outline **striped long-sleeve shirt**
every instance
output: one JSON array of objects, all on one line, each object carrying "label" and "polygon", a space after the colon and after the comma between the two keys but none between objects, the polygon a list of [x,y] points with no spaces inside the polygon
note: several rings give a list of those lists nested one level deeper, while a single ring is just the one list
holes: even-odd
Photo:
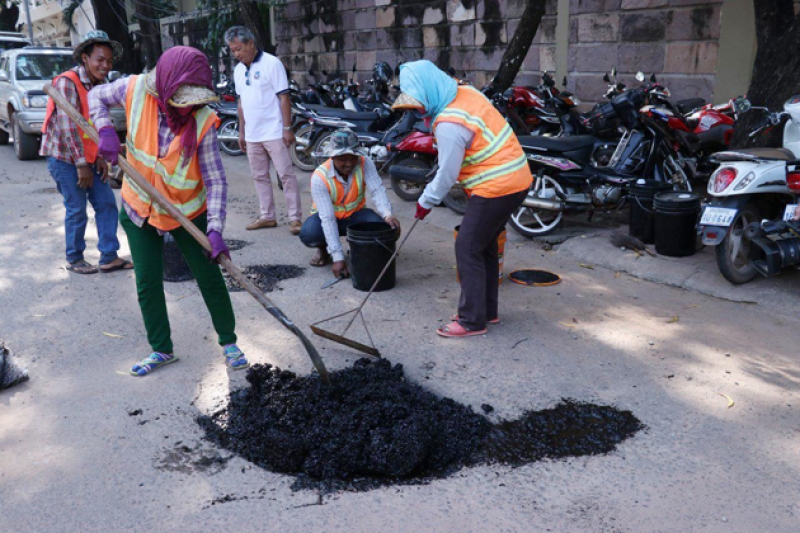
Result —
[{"label": "striped long-sleeve shirt", "polygon": [[[76,166],[86,164],[83,145],[80,132],[77,126],[61,108],[56,107],[47,124],[43,135],[40,155],[53,157],[59,160]],[[54,83],[54,88],[59,91],[71,105],[82,112],[78,91],[74,82],[64,77],[60,77]],[[80,79],[86,90],[92,90],[92,84],[83,66],[77,66],[71,70],[78,73]]]},{"label": "striped long-sleeve shirt", "polygon": [[[328,250],[334,261],[344,261],[344,254],[339,235],[337,222],[330,192],[325,182],[316,175],[312,175],[311,182],[311,193],[318,212],[325,237]],[[364,183],[376,210],[383,219],[392,214],[392,208],[375,165],[370,158],[365,158]],[[334,168],[334,178],[342,184],[346,196],[352,185],[352,179],[344,180]]]},{"label": "striped long-sleeve shirt", "polygon": [[[223,232],[226,216],[227,184],[225,172],[219,152],[216,129],[212,127],[197,147],[197,156],[202,176],[207,192],[207,213],[208,221],[207,232],[216,231]],[[123,78],[112,83],[96,88],[89,93],[89,106],[92,119],[98,130],[112,125],[108,107],[125,104],[127,90],[130,78]],[[175,137],[169,128],[166,116],[159,111],[158,136],[159,157],[165,157],[170,144]],[[146,221],[123,200],[123,206],[131,220],[140,228]]]}]

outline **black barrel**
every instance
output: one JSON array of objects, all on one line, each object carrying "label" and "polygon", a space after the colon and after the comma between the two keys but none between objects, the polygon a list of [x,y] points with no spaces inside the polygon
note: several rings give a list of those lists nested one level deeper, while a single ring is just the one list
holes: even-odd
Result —
[{"label": "black barrel", "polygon": [[695,254],[697,237],[696,226],[701,210],[701,202],[700,197],[697,193],[675,191],[657,193],[653,203],[655,214],[655,247],[658,254],[675,257],[689,256]]},{"label": "black barrel", "polygon": [[[369,291],[386,264],[394,253],[398,232],[383,222],[354,223],[348,227],[347,238],[350,248],[350,271],[354,288],[361,291]],[[396,278],[396,262],[393,262],[375,289],[376,292],[388,290],[395,286]]]},{"label": "black barrel", "polygon": [[193,275],[177,243],[169,233],[164,234],[163,261],[163,279],[168,282],[181,282],[193,279]]},{"label": "black barrel", "polygon": [[646,244],[651,244],[655,243],[654,226],[653,198],[656,194],[671,190],[672,186],[670,184],[653,180],[638,179],[634,184],[630,186],[628,191],[630,207],[629,216],[629,234],[640,239]]}]

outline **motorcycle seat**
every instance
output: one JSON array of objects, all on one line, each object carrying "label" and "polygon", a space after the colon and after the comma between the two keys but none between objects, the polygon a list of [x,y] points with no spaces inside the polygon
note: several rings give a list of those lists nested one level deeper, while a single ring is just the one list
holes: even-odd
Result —
[{"label": "motorcycle seat", "polygon": [[792,151],[784,148],[751,148],[747,149],[743,149],[720,152],[714,154],[714,160],[721,162],[727,162],[758,159],[762,159],[788,161],[792,161],[797,158]]},{"label": "motorcycle seat", "polygon": [[705,99],[701,98],[688,98],[690,99],[685,99],[675,102],[676,107],[680,113],[685,114],[704,106],[706,103]]},{"label": "motorcycle seat", "polygon": [[321,105],[305,105],[306,108],[317,113],[322,117],[327,117],[340,118],[355,121],[374,121],[379,118],[377,113],[373,111],[365,112],[360,112],[336,108],[332,108]]},{"label": "motorcycle seat", "polygon": [[578,135],[576,136],[556,137],[534,136],[519,136],[518,139],[523,148],[531,149],[537,151],[572,152],[580,150],[593,145],[599,140],[595,137],[590,135]]}]

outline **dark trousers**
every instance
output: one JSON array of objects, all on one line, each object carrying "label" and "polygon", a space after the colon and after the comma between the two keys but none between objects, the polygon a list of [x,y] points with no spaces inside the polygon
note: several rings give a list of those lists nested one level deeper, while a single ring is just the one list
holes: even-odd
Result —
[{"label": "dark trousers", "polygon": [[486,198],[473,195],[470,199],[455,244],[456,259],[461,288],[461,293],[458,310],[459,323],[469,330],[479,330],[486,327],[487,320],[498,318],[498,304],[499,274],[497,238],[511,215],[524,199],[528,191],[524,191],[496,198]]},{"label": "dark trousers", "polygon": [[[319,214],[316,213],[306,219],[302,226],[299,238],[304,245],[308,247],[318,247],[326,246],[326,241]],[[363,208],[347,218],[337,219],[338,232],[340,236],[345,236],[348,228],[351,224],[373,222],[383,222],[382,218],[370,208]]]}]

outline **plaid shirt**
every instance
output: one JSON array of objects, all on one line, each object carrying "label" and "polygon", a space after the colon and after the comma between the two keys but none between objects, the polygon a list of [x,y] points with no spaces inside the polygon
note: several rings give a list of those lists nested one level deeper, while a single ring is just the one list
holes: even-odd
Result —
[{"label": "plaid shirt", "polygon": [[[53,157],[57,159],[76,166],[86,164],[84,153],[84,148],[80,132],[77,126],[64,111],[57,107],[47,123],[42,139],[40,155]],[[76,109],[82,111],[78,92],[74,83],[68,79],[63,77],[56,80],[54,86]],[[77,72],[85,90],[92,90],[92,84],[83,66],[77,66],[70,70]]]},{"label": "plaid shirt", "polygon": [[[225,172],[219,152],[216,129],[212,127],[198,146],[196,155],[200,165],[201,175],[207,190],[207,215],[208,221],[207,232],[216,231],[223,233],[226,216],[227,184]],[[92,119],[98,131],[104,127],[113,126],[108,109],[112,106],[125,104],[129,78],[124,78],[94,89],[89,93],[89,106]],[[165,115],[159,111],[158,136],[159,158],[166,156],[170,144],[175,137],[170,130]],[[122,204],[130,219],[140,228],[146,220],[137,213],[123,199]]]}]

